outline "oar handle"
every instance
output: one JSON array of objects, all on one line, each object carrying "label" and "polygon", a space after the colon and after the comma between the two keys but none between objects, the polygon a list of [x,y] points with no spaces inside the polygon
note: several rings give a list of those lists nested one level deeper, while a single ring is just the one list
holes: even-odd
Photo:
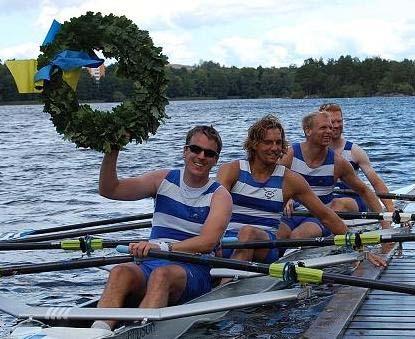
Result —
[{"label": "oar handle", "polygon": [[116,251],[120,253],[126,254],[130,254],[129,249],[129,247],[125,245],[117,245],[116,247]]}]

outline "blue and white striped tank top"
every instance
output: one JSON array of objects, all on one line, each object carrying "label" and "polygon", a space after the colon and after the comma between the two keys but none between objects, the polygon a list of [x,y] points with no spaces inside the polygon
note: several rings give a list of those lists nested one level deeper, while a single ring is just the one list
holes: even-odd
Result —
[{"label": "blue and white striped tank top", "polygon": [[[352,156],[351,151],[353,144],[352,142],[348,141],[346,141],[344,148],[341,154],[343,158],[350,162],[357,176],[360,167]],[[341,189],[349,189],[350,187],[342,181],[341,182],[340,178],[335,186]]]},{"label": "blue and white striped tank top", "polygon": [[335,154],[333,150],[329,149],[325,160],[323,164],[317,168],[311,168],[305,163],[299,142],[292,145],[294,153],[291,168],[293,171],[302,175],[308,183],[313,191],[325,205],[329,204],[333,198],[334,178],[334,162]]},{"label": "blue and white striped tank top", "polygon": [[221,185],[212,179],[209,179],[208,183],[202,187],[198,188],[193,188],[186,185],[183,180],[183,168],[170,171],[160,185],[156,197],[150,239],[171,242],[184,240],[200,234],[201,230],[210,211],[210,205],[213,194]]},{"label": "blue and white striped tank top", "polygon": [[232,216],[227,230],[238,230],[246,225],[251,225],[266,230],[274,230],[278,228],[282,214],[283,208],[283,201],[282,186],[285,167],[277,165],[269,179],[263,183],[255,181],[250,170],[249,161],[245,160],[239,160],[240,170],[238,179],[231,191],[233,202]]}]

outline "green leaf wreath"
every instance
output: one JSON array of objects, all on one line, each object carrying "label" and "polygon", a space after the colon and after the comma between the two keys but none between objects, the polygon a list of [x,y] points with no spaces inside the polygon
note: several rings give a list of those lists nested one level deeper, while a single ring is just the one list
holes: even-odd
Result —
[{"label": "green leaf wreath", "polygon": [[160,47],[155,47],[147,31],[140,30],[133,22],[124,16],[118,17],[113,15],[103,16],[99,13],[88,12],[84,15],[70,20],[63,24],[53,43],[41,47],[42,54],[38,57],[38,68],[42,67],[50,62],[56,54],[64,50],[84,51],[91,54],[96,50],[101,50],[105,58],[115,58],[118,62],[117,76],[134,80],[133,95],[109,112],[94,110],[88,105],[82,105],[78,103],[77,95],[62,78],[62,72],[58,72],[52,75],[51,80],[45,83],[42,98],[44,102],[44,111],[49,113],[58,133],[63,134],[65,139],[72,141],[79,147],[84,147],[107,153],[114,149],[120,149],[134,139],[138,144],[148,139],[149,135],[154,133],[167,116],[165,112],[165,107],[168,103],[165,93],[167,85],[165,70],[168,58],[162,54]]}]

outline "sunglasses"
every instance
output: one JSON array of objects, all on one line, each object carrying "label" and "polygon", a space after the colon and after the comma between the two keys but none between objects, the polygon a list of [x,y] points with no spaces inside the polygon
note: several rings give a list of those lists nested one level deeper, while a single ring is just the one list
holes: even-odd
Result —
[{"label": "sunglasses", "polygon": [[192,145],[185,145],[185,147],[189,149],[192,153],[196,154],[200,154],[203,150],[205,156],[211,158],[217,157],[220,155],[215,151],[210,149],[206,149],[201,147],[200,146],[191,144]]}]

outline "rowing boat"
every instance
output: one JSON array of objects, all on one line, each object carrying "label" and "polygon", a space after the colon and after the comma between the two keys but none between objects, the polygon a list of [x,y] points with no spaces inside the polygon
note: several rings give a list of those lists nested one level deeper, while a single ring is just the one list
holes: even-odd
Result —
[{"label": "rowing boat", "polygon": [[[195,323],[215,320],[224,316],[228,310],[245,307],[298,299],[304,297],[305,290],[297,289],[286,289],[287,283],[277,279],[257,274],[245,275],[243,279],[238,279],[244,272],[233,272],[235,280],[225,285],[217,287],[210,292],[186,304],[158,309],[141,309],[133,308],[111,309],[99,309],[95,308],[97,300],[75,307],[31,307],[0,295],[0,309],[20,319],[32,319],[21,322],[12,333],[12,338],[24,338],[37,335],[47,338],[57,337],[64,338],[70,333],[70,338],[107,338],[177,338],[189,329]],[[359,261],[359,255],[355,253],[346,253],[326,257],[304,260],[307,267],[322,267],[344,263]],[[111,319],[128,320],[130,324],[124,325],[112,332],[104,330],[88,328],[94,319]],[[297,252],[287,256],[284,260],[293,259],[299,256]],[[233,274],[231,270],[224,274],[213,271],[213,276]],[[39,321],[44,325],[52,327],[41,328]]]},{"label": "rowing boat", "polygon": [[[11,334],[11,338],[27,338],[33,336],[45,338],[122,338],[175,338],[180,336],[196,323],[200,322],[213,321],[222,317],[230,310],[245,307],[298,299],[307,295],[309,291],[296,288],[287,288],[287,282],[259,274],[230,270],[221,271],[214,268],[211,273],[214,277],[232,276],[234,280],[227,284],[216,288],[204,295],[183,305],[167,307],[159,309],[141,309],[133,308],[111,309],[99,309],[95,308],[97,300],[83,304],[77,307],[33,307],[0,295],[0,310],[12,315],[23,321],[16,326]],[[306,267],[322,267],[360,260],[359,255],[355,253],[345,253],[337,255],[305,260]],[[95,319],[117,319],[123,321],[122,326],[113,331],[88,328]],[[303,257],[307,250],[302,250],[287,255],[282,261],[299,259]],[[407,190],[415,189],[411,186]]]}]

